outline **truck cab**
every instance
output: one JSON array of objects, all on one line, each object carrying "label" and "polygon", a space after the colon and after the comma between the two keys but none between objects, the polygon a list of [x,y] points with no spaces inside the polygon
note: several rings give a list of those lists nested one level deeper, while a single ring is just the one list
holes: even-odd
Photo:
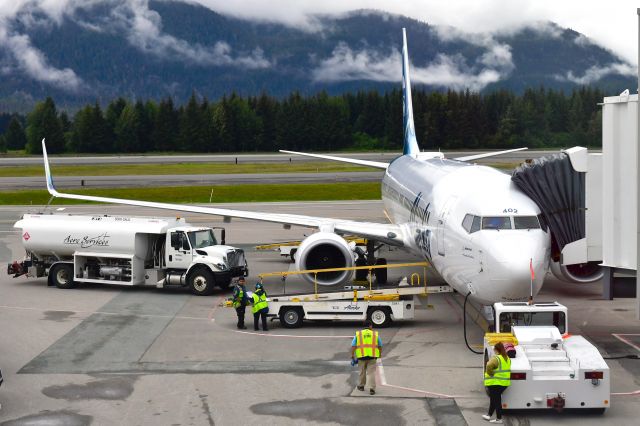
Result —
[{"label": "truck cab", "polygon": [[610,377],[609,368],[596,347],[583,337],[569,334],[568,325],[568,312],[566,307],[556,302],[548,302],[531,304],[524,302],[507,302],[493,304],[495,333],[486,333],[484,340],[485,365],[490,356],[494,356],[493,346],[498,342],[514,344],[513,350],[508,351],[511,362],[511,385],[502,394],[503,409],[553,409],[560,410],[564,408],[590,409],[602,413],[610,405]]},{"label": "truck cab", "polygon": [[233,277],[244,276],[247,272],[246,263],[243,252],[230,246],[225,245],[225,231],[221,228],[215,228],[221,230],[220,240],[215,236],[214,228],[204,227],[183,226],[169,229],[166,234],[165,253],[165,265],[168,270],[184,271],[188,273],[195,267],[206,265],[214,273],[216,284],[221,287],[227,287]]}]

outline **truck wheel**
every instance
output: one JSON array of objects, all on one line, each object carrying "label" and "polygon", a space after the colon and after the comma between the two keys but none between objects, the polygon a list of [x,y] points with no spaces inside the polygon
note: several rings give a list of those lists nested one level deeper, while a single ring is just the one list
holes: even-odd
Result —
[{"label": "truck wheel", "polygon": [[283,327],[288,328],[297,328],[302,326],[303,320],[303,310],[299,307],[283,307],[280,312],[279,318],[281,323]]},{"label": "truck wheel", "polygon": [[49,274],[54,285],[61,289],[67,289],[75,287],[75,283],[73,279],[73,268],[70,264],[62,263],[53,266],[50,271]]},{"label": "truck wheel", "polygon": [[[387,283],[387,268],[380,268],[378,269],[374,269],[373,272],[376,279],[377,284],[379,285],[383,285]],[[387,265],[387,260],[383,258],[380,258],[376,260],[376,265]]]},{"label": "truck wheel", "polygon": [[391,313],[388,307],[371,307],[368,312],[368,319],[372,322],[375,327],[382,328],[387,327],[391,321]]},{"label": "truck wheel", "polygon": [[188,283],[192,294],[200,296],[210,295],[213,292],[215,284],[214,277],[211,271],[205,268],[200,267],[195,270],[189,274]]}]

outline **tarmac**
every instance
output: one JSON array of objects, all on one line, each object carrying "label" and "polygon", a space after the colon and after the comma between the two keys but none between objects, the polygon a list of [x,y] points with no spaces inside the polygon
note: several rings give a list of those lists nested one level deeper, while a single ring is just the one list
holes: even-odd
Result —
[{"label": "tarmac", "polygon": [[[235,311],[219,305],[230,293],[222,290],[209,297],[196,297],[183,290],[84,285],[68,291],[46,286],[46,280],[0,275],[0,366],[6,383],[0,388],[0,425],[142,425],[333,424],[356,425],[485,425],[481,417],[489,404],[482,385],[482,358],[465,348],[462,326],[462,298],[456,294],[431,295],[417,306],[415,321],[398,322],[380,331],[384,346],[382,359],[377,369],[377,395],[356,391],[357,370],[349,364],[349,345],[360,323],[307,322],[301,329],[285,329],[275,320],[268,332],[235,329]],[[640,353],[640,323],[634,319],[633,299],[601,300],[601,284],[569,285],[548,277],[537,300],[557,300],[569,307],[570,333],[585,336],[607,355]],[[505,425],[546,425],[635,424],[640,415],[640,360],[610,360],[613,400],[605,415],[571,411],[512,412],[505,416]],[[185,215],[188,222],[227,227],[227,243],[245,248],[250,268],[249,286],[256,282],[258,273],[289,270],[291,263],[276,252],[254,250],[256,244],[301,239],[309,230],[302,228],[283,229],[281,225],[237,220],[223,224],[221,218],[199,215]],[[358,220],[385,221],[379,201],[233,204],[233,208],[314,215]],[[23,213],[37,211],[36,207],[0,206],[0,263],[23,258],[19,234],[11,226]],[[172,216],[166,212],[127,207],[85,205],[66,207],[63,213],[95,213],[158,216]],[[383,257],[394,263],[420,260],[399,250],[383,249]],[[472,344],[480,344],[483,331],[477,322],[469,321],[468,337]],[[281,291],[280,278],[264,282],[268,293]],[[414,270],[389,270],[389,280],[396,280]],[[290,278],[287,289],[301,289],[305,285]],[[441,284],[440,279],[429,271],[428,284]]]}]

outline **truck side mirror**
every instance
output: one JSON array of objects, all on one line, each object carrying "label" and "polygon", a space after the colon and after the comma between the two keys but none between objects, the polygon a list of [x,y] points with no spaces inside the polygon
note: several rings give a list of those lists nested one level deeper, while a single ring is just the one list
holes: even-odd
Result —
[{"label": "truck side mirror", "polygon": [[226,231],[227,230],[223,229],[221,231],[221,240],[220,244],[222,245],[226,245]]},{"label": "truck side mirror", "polygon": [[176,232],[172,232],[174,233],[171,233],[171,247],[177,250],[178,249],[179,249],[181,245],[180,240],[180,234]]},{"label": "truck side mirror", "polygon": [[186,236],[187,235],[182,234],[182,249],[187,251],[191,250],[188,239]]}]

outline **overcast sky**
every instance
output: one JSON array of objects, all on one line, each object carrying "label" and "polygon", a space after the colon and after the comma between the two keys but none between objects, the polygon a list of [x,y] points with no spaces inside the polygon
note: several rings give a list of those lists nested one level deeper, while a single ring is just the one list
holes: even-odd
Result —
[{"label": "overcast sky", "polygon": [[451,25],[470,32],[477,32],[512,29],[525,24],[538,21],[553,21],[564,27],[568,27],[584,34],[637,65],[637,43],[638,37],[636,8],[640,6],[640,2],[628,0],[398,0],[391,1],[375,0],[194,0],[217,11],[230,13],[237,16],[255,19],[273,20],[297,26],[313,26],[313,21],[309,19],[309,14],[340,12],[364,8],[377,9],[400,14],[429,23]]}]

